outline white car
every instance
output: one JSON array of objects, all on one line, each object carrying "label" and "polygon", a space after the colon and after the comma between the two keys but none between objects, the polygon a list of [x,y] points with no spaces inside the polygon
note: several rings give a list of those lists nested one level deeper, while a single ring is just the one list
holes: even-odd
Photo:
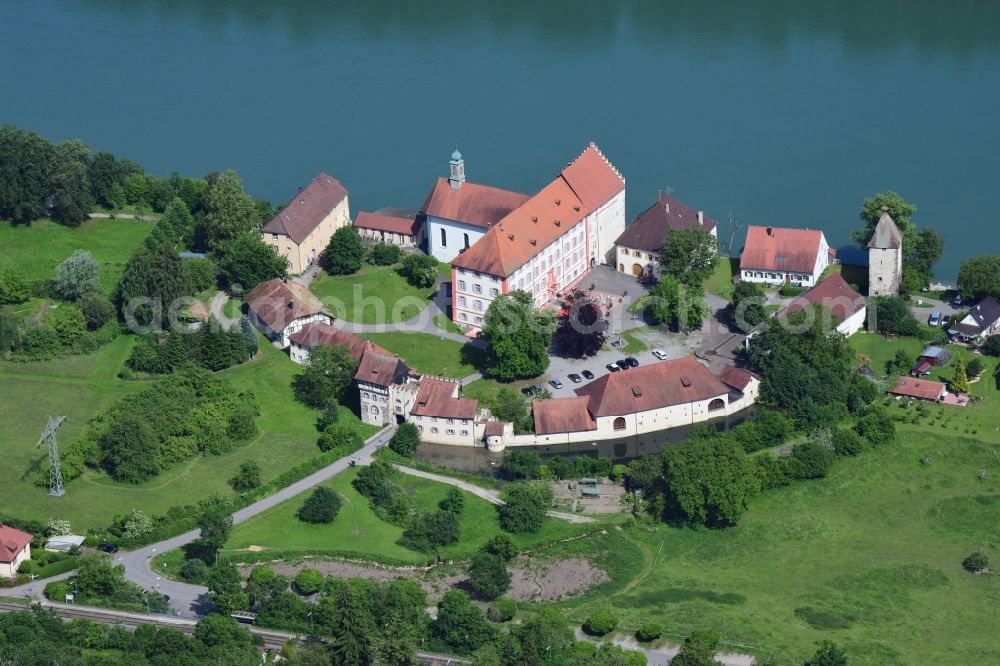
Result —
[{"label": "white car", "polygon": [[668,358],[666,353],[661,349],[655,349],[651,352],[657,359],[661,360],[665,360]]}]

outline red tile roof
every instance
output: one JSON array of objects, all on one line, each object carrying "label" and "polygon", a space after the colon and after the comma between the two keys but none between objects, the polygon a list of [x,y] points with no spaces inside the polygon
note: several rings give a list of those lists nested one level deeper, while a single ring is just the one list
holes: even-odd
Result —
[{"label": "red tile roof", "polygon": [[0,525],[0,563],[11,564],[26,546],[30,543],[34,536],[30,534],[6,525]]},{"label": "red tile roof", "polygon": [[497,188],[464,181],[458,190],[452,188],[447,178],[439,178],[424,204],[422,211],[427,215],[460,222],[485,228],[497,222],[528,199],[527,195]]},{"label": "red tile roof", "polygon": [[393,357],[393,354],[380,346],[350,333],[342,331],[324,323],[316,322],[311,322],[289,337],[291,341],[307,349],[320,345],[331,346],[348,346],[349,353],[356,359],[360,360],[364,353],[369,351]]},{"label": "red tile roof", "polygon": [[867,307],[865,300],[859,293],[855,292],[840,274],[836,273],[827,278],[795,299],[784,309],[783,313],[789,313],[804,309],[810,303],[824,306],[831,310],[839,323]]},{"label": "red tile roof", "polygon": [[396,356],[379,353],[368,349],[362,356],[357,372],[354,377],[356,380],[382,386],[402,383],[409,371],[408,367]]},{"label": "red tile roof", "polygon": [[578,397],[560,398],[533,401],[532,405],[535,427],[535,433],[539,435],[596,430],[596,423],[588,411],[589,396],[579,396]]},{"label": "red tile roof", "polygon": [[902,376],[897,379],[896,387],[889,392],[893,394],[935,401],[947,393],[945,384],[940,382],[932,381],[916,378]]},{"label": "red tile roof", "polygon": [[503,436],[505,426],[504,422],[494,420],[484,421],[484,437],[498,437]]},{"label": "red tile roof", "polygon": [[817,230],[772,227],[750,226],[747,232],[746,243],[740,258],[740,268],[744,269],[807,273],[811,273],[815,269],[820,250],[823,233]]},{"label": "red tile roof", "polygon": [[416,235],[420,225],[419,220],[412,218],[398,217],[384,214],[372,213],[362,211],[358,213],[357,219],[354,223],[355,227],[383,231],[400,234]]},{"label": "red tile roof", "polygon": [[592,143],[578,158],[563,170],[557,178],[491,228],[475,243],[452,261],[453,266],[500,277],[507,277],[583,219],[596,208],[604,204],[624,188],[624,181],[615,169]]},{"label": "red tile roof", "polygon": [[347,191],[337,179],[321,172],[284,208],[260,229],[264,233],[281,234],[290,237],[296,244],[300,244],[347,196]]},{"label": "red tile roof", "polygon": [[711,231],[718,225],[715,220],[703,215],[701,225],[698,219],[698,211],[669,196],[665,196],[641,213],[636,218],[614,243],[628,248],[645,250],[649,252],[659,252],[662,248],[664,237],[668,231],[701,226],[707,231]]},{"label": "red tile roof", "polygon": [[577,395],[589,397],[588,409],[593,417],[624,415],[713,398],[728,396],[729,390],[724,384],[693,356],[665,361],[602,376],[589,384],[576,390]]},{"label": "red tile roof", "polygon": [[276,278],[259,285],[249,292],[244,299],[250,309],[274,331],[279,332],[296,319],[322,313],[331,315],[317,297],[305,287],[295,281]]},{"label": "red tile roof", "polygon": [[743,391],[750,383],[754,379],[759,379],[752,373],[744,369],[728,365],[723,367],[718,376],[723,383],[739,391]]},{"label": "red tile roof", "polygon": [[458,383],[430,377],[422,377],[411,413],[418,416],[430,416],[442,418],[474,419],[477,411],[477,400],[456,397]]}]

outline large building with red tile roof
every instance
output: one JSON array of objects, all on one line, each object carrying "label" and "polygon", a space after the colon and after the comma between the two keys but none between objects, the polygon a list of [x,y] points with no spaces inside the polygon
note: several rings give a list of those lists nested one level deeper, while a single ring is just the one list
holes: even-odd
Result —
[{"label": "large building with red tile roof", "polygon": [[595,144],[591,143],[579,156],[563,169],[554,180],[487,229],[483,236],[452,260],[452,319],[458,325],[474,329],[482,327],[484,313],[495,296],[519,289],[532,294],[538,306],[544,306],[581,279],[596,264],[612,261],[614,242],[625,228],[625,180]]},{"label": "large building with red tile roof", "polygon": [[371,213],[363,211],[359,212],[354,223],[360,236],[375,242],[379,242],[406,247],[416,247],[420,242],[422,225],[421,216],[415,211],[405,211],[398,209]]},{"label": "large building with red tile roof", "polygon": [[942,400],[948,395],[947,386],[943,383],[924,379],[905,376],[901,376],[897,380],[896,386],[889,392],[894,395],[936,402]]},{"label": "large building with red tile roof", "polygon": [[528,195],[467,181],[465,175],[465,164],[461,153],[456,149],[452,155],[449,165],[449,177],[437,179],[422,208],[424,216],[424,236],[427,252],[442,262],[449,262],[480,239],[490,227],[528,200]]},{"label": "large building with red tile roof", "polygon": [[334,317],[316,296],[304,286],[292,280],[277,278],[262,283],[249,292],[244,300],[248,307],[250,320],[268,339],[284,348],[290,347],[292,335],[310,323],[321,323],[332,325]]},{"label": "large building with red tile roof", "polygon": [[408,420],[417,425],[423,441],[446,444],[467,445],[476,445],[476,419],[478,408],[477,400],[458,397],[458,383],[455,381],[425,376],[420,379],[414,402]]},{"label": "large building with red tile roof", "polygon": [[776,227],[750,226],[747,231],[746,242],[740,257],[740,279],[745,281],[779,285],[787,282],[794,286],[809,287],[816,285],[821,274],[835,259],[835,252],[828,244],[822,231],[816,230]]},{"label": "large building with red tile roof", "polygon": [[31,534],[4,524],[0,524],[0,578],[16,578],[17,570],[21,563],[31,558],[30,547],[30,543],[33,538]]},{"label": "large building with red tile roof", "polygon": [[302,274],[310,264],[316,261],[329,242],[331,237],[336,230],[351,223],[350,218],[348,192],[338,180],[325,173],[320,173],[286,206],[261,228],[261,238],[285,258],[291,274]]},{"label": "large building with red tile roof", "polygon": [[717,237],[718,223],[713,219],[704,215],[704,211],[692,209],[669,195],[665,196],[661,194],[658,201],[642,212],[635,219],[615,241],[615,263],[619,272],[631,274],[636,277],[659,277],[659,255],[667,232],[696,227],[700,227]]}]

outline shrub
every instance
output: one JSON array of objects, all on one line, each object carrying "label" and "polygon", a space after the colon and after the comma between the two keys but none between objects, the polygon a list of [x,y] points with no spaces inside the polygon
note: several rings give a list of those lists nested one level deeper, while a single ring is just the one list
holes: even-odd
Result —
[{"label": "shrub", "polygon": [[470,588],[481,598],[491,600],[500,597],[510,586],[511,576],[504,561],[498,556],[485,552],[481,552],[473,557],[468,570]]},{"label": "shrub", "polygon": [[189,581],[199,582],[203,581],[207,578],[209,571],[207,564],[199,558],[186,559],[179,572],[182,578]]},{"label": "shrub", "polygon": [[204,291],[216,287],[217,269],[215,264],[210,258],[195,258],[193,259],[185,259],[182,265],[194,292]]},{"label": "shrub", "polygon": [[17,304],[27,301],[31,296],[31,290],[29,284],[25,279],[22,273],[13,269],[6,269],[0,272],[0,305],[5,304]]},{"label": "shrub", "polygon": [[332,424],[339,422],[339,405],[336,399],[330,399],[324,407],[321,414],[317,419],[316,428],[321,434]]},{"label": "shrub", "polygon": [[71,349],[75,343],[87,333],[87,322],[82,312],[75,304],[63,304],[56,310],[52,311],[52,325],[62,345]]},{"label": "shrub", "polygon": [[232,488],[237,491],[244,491],[253,489],[259,487],[262,482],[262,471],[260,466],[256,461],[251,459],[242,463],[237,474],[229,481]]},{"label": "shrub", "polygon": [[856,432],[872,445],[877,446],[891,442],[895,436],[895,423],[882,409],[871,409],[858,419],[855,425]]},{"label": "shrub", "polygon": [[338,423],[333,423],[326,428],[318,440],[317,443],[321,451],[329,451],[335,449],[351,449],[355,450],[363,445],[363,441],[358,433],[348,426]]},{"label": "shrub", "polygon": [[19,565],[17,569],[17,573],[22,574],[31,574],[35,572],[36,567],[36,563],[31,560],[23,560]]},{"label": "shrub", "polygon": [[642,642],[649,642],[660,638],[663,632],[663,628],[661,625],[654,622],[646,622],[641,625],[635,633],[636,639]]},{"label": "shrub", "polygon": [[512,538],[509,535],[500,533],[496,535],[484,544],[483,549],[487,552],[495,555],[508,562],[514,559],[518,553],[518,549]]},{"label": "shrub", "polygon": [[294,580],[294,584],[297,589],[304,594],[313,594],[317,592],[322,588],[324,581],[324,576],[322,572],[316,569],[306,568],[298,572]]},{"label": "shrub", "polygon": [[402,456],[407,457],[412,457],[420,443],[420,434],[418,428],[413,423],[405,422],[398,426],[396,431],[390,440],[389,445],[390,449]]},{"label": "shrub", "polygon": [[73,301],[79,298],[85,293],[99,290],[99,281],[100,267],[89,252],[82,250],[76,250],[72,255],[56,267],[56,276],[53,286],[55,293],[63,300]]},{"label": "shrub", "polygon": [[44,589],[44,593],[45,597],[51,600],[61,602],[65,601],[66,595],[71,593],[72,589],[68,582],[60,580],[48,583]]},{"label": "shrub", "polygon": [[856,431],[844,428],[837,428],[832,435],[832,443],[835,454],[845,456],[855,456],[862,452],[868,448],[868,444]]},{"label": "shrub", "polygon": [[611,476],[612,480],[616,482],[621,482],[628,473],[629,469],[627,465],[620,464],[616,464],[612,466]]},{"label": "shrub", "polygon": [[380,242],[372,247],[370,253],[370,259],[373,264],[383,266],[391,265],[399,262],[401,255],[401,251],[398,246]]},{"label": "shrub", "polygon": [[526,450],[516,450],[506,455],[503,461],[503,467],[511,479],[535,479],[539,478],[539,472],[541,464],[539,456],[537,452]]},{"label": "shrub", "polygon": [[989,564],[987,556],[980,551],[976,551],[965,558],[962,563],[963,568],[972,573],[979,573],[988,569]]},{"label": "shrub", "polygon": [[587,618],[582,627],[585,632],[589,635],[596,636],[602,636],[607,634],[614,630],[618,623],[618,617],[610,611],[604,610],[596,612]]},{"label": "shrub", "polygon": [[329,523],[333,521],[341,507],[341,500],[338,494],[333,490],[323,486],[318,486],[306,500],[298,512],[299,519],[305,522],[314,523]]},{"label": "shrub", "polygon": [[114,318],[115,314],[114,306],[110,299],[101,293],[94,291],[90,291],[82,295],[77,301],[77,305],[80,309],[85,319],[88,329],[92,331],[98,329],[106,323]]},{"label": "shrub", "polygon": [[457,515],[461,515],[464,509],[464,494],[458,487],[450,487],[446,493],[445,497],[439,502],[438,507],[440,510]]},{"label": "shrub", "polygon": [[795,446],[791,457],[794,464],[790,464],[790,470],[796,479],[812,479],[824,477],[833,461],[834,453],[829,449],[813,441],[805,441]]},{"label": "shrub", "polygon": [[1000,335],[992,335],[987,337],[982,347],[982,353],[992,356],[1000,356]]},{"label": "shrub", "polygon": [[980,375],[985,368],[983,361],[977,357],[973,357],[966,365],[965,369],[967,378],[970,380],[974,379]]},{"label": "shrub", "polygon": [[53,328],[44,324],[26,327],[22,332],[21,350],[24,357],[34,360],[43,360],[57,357],[62,354],[62,347],[59,336]]},{"label": "shrub", "polygon": [[[457,514],[440,510],[412,518],[398,543],[403,546],[421,552],[432,552],[436,547],[448,545],[457,542],[460,537],[460,528]],[[392,522],[397,523],[409,515],[409,503],[403,503],[397,509],[390,505],[386,510],[387,518]]]},{"label": "shrub", "polygon": [[505,622],[509,621],[515,617],[517,610],[517,603],[512,599],[508,597],[500,597],[492,602],[487,612],[488,618],[494,622]]},{"label": "shrub", "polygon": [[400,272],[408,281],[412,285],[425,288],[433,286],[438,279],[439,273],[437,260],[431,256],[419,254],[411,254],[404,258]]}]

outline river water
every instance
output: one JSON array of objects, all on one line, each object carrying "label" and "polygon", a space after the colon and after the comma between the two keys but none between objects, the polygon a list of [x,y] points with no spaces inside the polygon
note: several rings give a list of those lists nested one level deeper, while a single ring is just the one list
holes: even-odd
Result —
[{"label": "river water", "polygon": [[350,190],[353,210],[395,206],[419,208],[457,142],[465,153],[468,179],[531,193],[541,187],[590,140],[596,140],[627,178],[630,218],[654,200],[660,187],[723,222],[719,235],[727,242],[730,210],[738,223],[824,228],[832,245],[846,247],[863,196],[891,187],[919,205],[916,222],[937,225],[949,241],[938,277],[952,279],[963,256],[997,249],[992,189],[1000,168],[997,133],[1000,110],[1000,3],[984,0],[870,2],[866,0],[744,2],[574,0],[430,3],[401,0],[1,0],[0,13],[0,122],[32,128],[54,139],[82,138],[92,146],[128,156],[155,173],[201,174],[228,167],[238,169],[251,193],[281,203],[322,169],[340,178]]}]

